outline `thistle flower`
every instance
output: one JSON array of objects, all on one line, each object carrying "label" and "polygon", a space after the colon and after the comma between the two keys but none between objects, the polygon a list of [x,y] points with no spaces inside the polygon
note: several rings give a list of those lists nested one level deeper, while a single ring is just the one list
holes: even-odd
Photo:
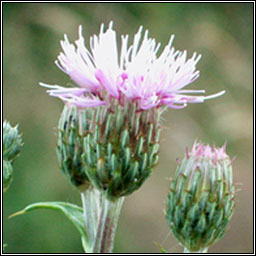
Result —
[{"label": "thistle flower", "polygon": [[175,178],[171,181],[170,193],[167,199],[167,207],[166,218],[171,229],[176,237],[185,248],[186,252],[205,252],[207,248],[221,239],[224,235],[228,224],[234,211],[234,187],[232,184],[232,169],[230,157],[226,153],[225,149],[226,145],[220,148],[212,147],[195,142],[190,152],[187,151],[181,163],[176,170]]},{"label": "thistle flower", "polygon": [[[85,47],[81,25],[79,29],[79,38],[74,45],[68,42],[67,35],[61,43],[63,50],[56,62],[57,66],[71,78],[79,86],[71,88],[66,88],[56,85],[48,85],[41,83],[41,85],[51,89],[46,91],[52,96],[62,99],[66,105],[62,115],[59,128],[60,132],[58,147],[59,157],[63,171],[73,178],[72,183],[79,187],[84,182],[89,183],[106,194],[110,198],[118,198],[129,194],[138,189],[151,173],[158,160],[158,155],[160,127],[159,121],[165,105],[172,108],[183,108],[189,103],[196,103],[222,95],[224,91],[210,96],[192,96],[187,94],[201,93],[205,90],[183,90],[182,88],[197,79],[199,74],[195,67],[201,56],[194,53],[192,57],[186,61],[186,51],[182,52],[175,51],[172,46],[173,36],[159,57],[155,56],[161,44],[156,44],[155,40],[148,37],[148,31],[146,31],[141,44],[142,26],[134,37],[133,44],[128,48],[128,35],[121,37],[122,43],[119,57],[117,47],[116,33],[112,27],[112,21],[105,32],[102,24],[99,36],[93,36],[90,40],[90,51]],[[69,125],[71,119],[76,129]],[[77,112],[75,119],[72,113]],[[63,138],[68,138],[72,137],[71,141]],[[78,159],[80,154],[82,159]]]},{"label": "thistle flower", "polygon": [[18,155],[20,151],[22,145],[22,141],[21,136],[18,132],[18,126],[12,127],[9,122],[5,121],[4,120],[3,127],[3,180],[4,192],[6,192],[12,180],[13,170],[12,164],[14,160]]},{"label": "thistle flower", "polygon": [[68,37],[65,35],[61,45],[63,50],[56,61],[56,65],[72,79],[79,87],[68,88],[55,85],[39,84],[51,89],[47,91],[51,96],[58,97],[64,101],[80,107],[111,106],[115,100],[122,106],[128,103],[135,104],[137,110],[146,110],[154,107],[167,106],[173,108],[183,108],[187,106],[187,103],[201,103],[205,100],[217,97],[223,94],[224,91],[208,96],[202,96],[188,95],[186,94],[204,93],[204,90],[184,90],[183,88],[194,81],[199,77],[199,72],[195,67],[202,56],[194,53],[192,57],[187,60],[187,52],[176,51],[172,45],[174,35],[171,36],[169,42],[158,58],[157,53],[160,47],[160,43],[156,44],[156,40],[148,37],[148,31],[147,29],[142,37],[142,25],[134,37],[132,45],[128,47],[128,35],[121,36],[121,45],[120,56],[118,56],[118,51],[116,33],[113,29],[113,22],[110,22],[108,29],[104,32],[104,26],[102,23],[99,36],[94,35],[90,40],[90,45],[91,51],[86,48],[82,31],[82,26],[79,26],[79,39],[75,41],[75,45],[69,42]]}]

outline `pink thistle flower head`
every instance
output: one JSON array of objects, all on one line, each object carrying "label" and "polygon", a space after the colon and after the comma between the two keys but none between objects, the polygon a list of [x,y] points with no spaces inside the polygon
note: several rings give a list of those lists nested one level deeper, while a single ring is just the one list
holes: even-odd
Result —
[{"label": "pink thistle flower head", "polygon": [[157,55],[160,45],[156,43],[155,39],[149,38],[147,29],[143,34],[141,26],[133,38],[132,43],[128,44],[128,35],[121,36],[121,43],[120,52],[118,50],[116,33],[113,29],[113,22],[110,23],[107,29],[102,25],[98,36],[94,35],[90,39],[90,47],[86,46],[81,27],[79,25],[79,37],[74,44],[70,43],[66,35],[61,43],[62,50],[56,61],[56,65],[76,83],[76,87],[63,87],[55,85],[40,84],[50,89],[46,91],[52,96],[60,98],[66,103],[59,122],[59,138],[57,151],[63,173],[68,176],[73,185],[81,189],[87,189],[91,186],[95,187],[111,199],[129,195],[139,188],[151,174],[154,167],[158,162],[160,129],[160,118],[165,106],[178,109],[186,107],[188,103],[200,103],[207,99],[219,97],[223,92],[208,96],[196,96],[196,93],[204,93],[204,90],[188,90],[182,89],[197,79],[199,74],[195,67],[201,56],[195,53],[188,60],[186,51],[182,52],[176,51],[172,46],[174,36],[170,37],[169,43],[164,48],[161,54]]},{"label": "pink thistle flower head", "polygon": [[216,163],[221,161],[223,160],[230,159],[228,155],[226,153],[226,143],[224,143],[224,145],[222,147],[218,148],[215,146],[211,147],[210,145],[205,145],[195,141],[190,153],[187,153],[188,158],[193,157],[195,158],[197,162],[202,160],[206,160],[211,162],[212,164],[216,165]]},{"label": "pink thistle flower head", "polygon": [[[203,144],[197,141],[195,141],[190,151],[186,147],[185,157],[184,155],[183,161],[181,165],[180,171],[184,172],[185,175],[192,176],[198,171],[201,172],[202,177],[205,181],[204,185],[204,189],[208,188],[210,185],[206,185],[206,180],[212,180],[211,182],[212,184],[213,180],[224,179],[226,184],[230,188],[232,185],[232,160],[226,152],[226,143],[221,147],[219,148],[215,146],[211,146],[207,144]],[[181,175],[178,171],[176,175]]]},{"label": "pink thistle flower head", "polygon": [[121,106],[127,103],[135,103],[137,110],[147,110],[155,107],[166,106],[177,109],[186,107],[188,103],[201,103],[205,100],[221,96],[225,91],[209,96],[194,95],[198,93],[204,93],[204,90],[186,90],[184,87],[196,80],[199,76],[199,71],[195,68],[202,55],[193,54],[191,58],[187,59],[187,52],[176,51],[172,45],[174,35],[171,36],[169,42],[164,48],[161,54],[157,55],[160,45],[156,43],[155,39],[148,37],[148,29],[142,34],[142,25],[135,35],[130,46],[128,46],[128,35],[121,35],[121,46],[120,53],[118,52],[116,32],[113,29],[113,22],[110,22],[108,28],[104,31],[104,24],[101,25],[99,36],[94,35],[90,39],[90,47],[86,47],[84,38],[82,34],[82,26],[79,26],[79,37],[74,44],[70,43],[66,34],[61,44],[63,51],[59,55],[55,63],[64,72],[77,84],[77,87],[69,88],[41,83],[42,86],[49,88],[48,93],[52,96],[60,98],[65,102],[70,103],[79,107],[96,107],[104,105],[109,106],[116,99]]}]

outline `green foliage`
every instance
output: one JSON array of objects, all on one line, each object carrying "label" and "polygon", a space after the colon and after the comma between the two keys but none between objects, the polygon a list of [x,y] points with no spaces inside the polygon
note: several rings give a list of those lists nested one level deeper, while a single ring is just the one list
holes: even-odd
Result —
[{"label": "green foliage", "polygon": [[89,251],[88,240],[85,228],[83,212],[82,208],[76,205],[68,203],[60,202],[38,202],[40,203],[36,203],[29,205],[22,210],[16,213],[12,214],[9,218],[24,214],[33,210],[40,209],[49,209],[56,210],[61,212],[72,222],[79,232],[81,236],[82,242],[83,247],[85,251]]}]

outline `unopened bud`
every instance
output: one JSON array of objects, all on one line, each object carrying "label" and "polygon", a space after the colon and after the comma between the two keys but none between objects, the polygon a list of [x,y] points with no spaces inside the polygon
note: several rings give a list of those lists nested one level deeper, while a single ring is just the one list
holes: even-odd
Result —
[{"label": "unopened bud", "polygon": [[22,135],[18,134],[18,126],[12,127],[9,122],[5,121],[4,120],[3,127],[3,156],[4,160],[12,162],[19,153],[22,145],[22,141],[21,136]]},{"label": "unopened bud", "polygon": [[232,184],[232,170],[231,161],[225,150],[225,145],[221,148],[217,148],[195,142],[190,153],[187,151],[181,163],[178,167],[176,171],[175,177],[172,181],[170,188],[170,193],[167,200],[167,207],[166,218],[171,229],[175,236],[186,249],[187,251],[194,252],[203,251],[223,237],[225,233],[228,224],[234,211],[234,187]]},{"label": "unopened bud", "polygon": [[12,181],[13,171],[13,167],[12,165],[14,160],[18,155],[20,151],[22,145],[22,141],[21,136],[18,132],[18,126],[12,127],[9,122],[5,121],[4,120],[3,127],[3,189],[4,193],[6,192],[10,185]]}]

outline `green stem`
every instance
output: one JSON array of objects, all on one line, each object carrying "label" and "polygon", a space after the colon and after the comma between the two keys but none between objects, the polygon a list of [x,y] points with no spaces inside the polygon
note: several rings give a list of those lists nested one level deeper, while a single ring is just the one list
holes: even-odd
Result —
[{"label": "green stem", "polygon": [[187,248],[184,248],[184,253],[191,253],[189,254],[198,253],[207,253],[208,249],[209,248],[204,248],[197,251],[193,251],[193,252],[188,250]]},{"label": "green stem", "polygon": [[113,201],[105,197],[102,197],[102,203],[101,212],[99,218],[97,232],[94,245],[93,248],[93,252],[96,253],[111,253],[113,249],[115,233],[120,213],[124,199],[124,198],[125,197],[116,199]]},{"label": "green stem", "polygon": [[86,253],[92,253],[92,250],[94,242],[96,235],[99,216],[101,209],[100,210],[101,202],[101,195],[99,191],[93,188],[91,188],[82,193],[81,194],[82,203],[83,207],[85,224],[87,236],[88,236],[88,241],[90,250],[86,249]]},{"label": "green stem", "polygon": [[124,199],[124,197],[113,200],[110,200],[107,198],[100,192],[97,189],[91,188],[82,193],[81,194],[82,202],[84,213],[84,218],[86,231],[88,238],[88,246],[84,246],[86,253],[111,253],[113,248],[115,233],[120,213]]}]

